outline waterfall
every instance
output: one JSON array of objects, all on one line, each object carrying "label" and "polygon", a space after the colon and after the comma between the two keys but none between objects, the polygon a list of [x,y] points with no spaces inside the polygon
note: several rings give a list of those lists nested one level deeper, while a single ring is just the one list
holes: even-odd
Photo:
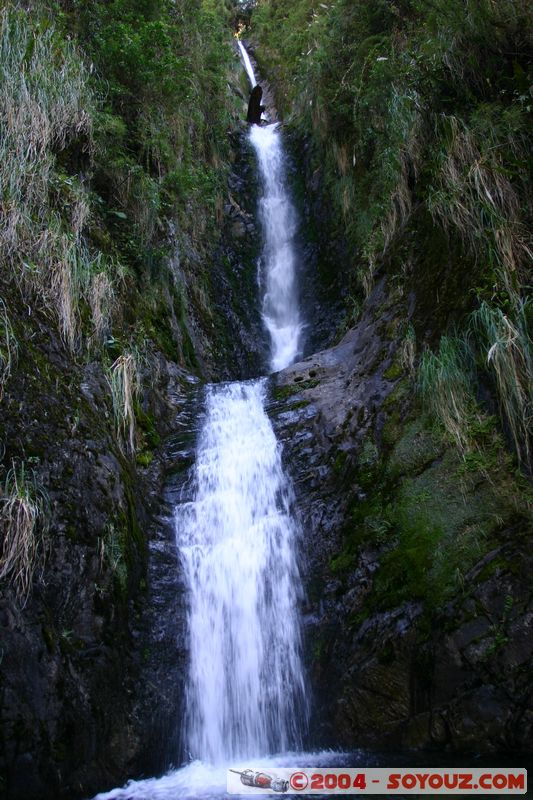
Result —
[{"label": "waterfall", "polygon": [[[281,466],[281,451],[265,408],[266,378],[253,381],[207,386],[204,417],[197,446],[196,464],[187,489],[187,499],[177,505],[174,514],[177,546],[187,589],[190,658],[185,700],[184,747],[194,760],[189,766],[160,778],[134,783],[99,798],[128,798],[220,797],[225,779],[224,766],[254,758],[266,763],[270,757],[301,746],[301,733],[308,717],[298,607],[301,592],[297,559],[299,528],[291,513],[291,486]],[[259,267],[263,319],[271,344],[270,368],[275,371],[288,365],[299,355],[301,327],[296,287],[295,216],[285,185],[284,153],[278,124],[251,127],[250,140],[256,152],[263,189],[259,207],[265,242]],[[252,86],[256,80],[248,55],[238,42]]]},{"label": "waterfall", "polygon": [[257,155],[263,191],[260,201],[260,216],[263,228],[264,245],[260,265],[260,276],[264,291],[262,308],[263,320],[271,341],[271,367],[273,371],[283,369],[295,360],[300,351],[301,326],[296,285],[296,253],[294,243],[296,228],[296,215],[289,198],[285,184],[284,153],[278,123],[265,126],[252,125],[250,139]]},{"label": "waterfall", "polygon": [[[290,365],[300,353],[302,325],[300,319],[296,281],[296,253],[294,240],[296,231],[296,215],[286,187],[285,156],[278,122],[266,125],[252,125],[249,136],[257,158],[262,188],[259,211],[263,230],[264,243],[259,272],[260,284],[263,289],[262,314],[263,320],[271,341],[271,355],[270,366],[273,372]],[[258,83],[247,52],[240,39],[238,44],[252,88]]]},{"label": "waterfall", "polygon": [[305,701],[297,607],[300,584],[295,556],[297,530],[290,514],[290,494],[281,466],[279,445],[264,409],[264,381],[214,386],[208,388],[205,422],[199,443],[194,480],[196,492],[194,502],[176,507],[176,522],[179,546],[189,588],[190,676],[187,691],[186,741],[192,756],[215,764],[244,756],[258,756],[299,746],[298,727]]},{"label": "waterfall", "polygon": [[257,83],[254,72],[248,53],[240,40],[238,40],[238,44],[241,55],[245,68],[252,87],[253,88]]},{"label": "waterfall", "polygon": [[[177,542],[189,589],[190,670],[186,696],[185,742],[192,757],[215,763],[278,752],[300,745],[299,729],[307,713],[297,605],[301,587],[295,556],[299,531],[290,513],[290,486],[282,471],[280,449],[264,406],[266,381],[262,380],[208,387],[205,420],[199,441],[194,478],[195,499],[176,508]],[[251,127],[250,140],[256,152],[263,188],[259,209],[265,238],[260,267],[261,282],[264,286],[263,319],[271,341],[271,368],[276,371],[292,363],[298,353],[301,327],[296,293],[294,238],[296,227],[295,215],[285,187],[284,155],[278,124]],[[251,83],[255,86],[255,75],[244,46],[238,42]]]}]

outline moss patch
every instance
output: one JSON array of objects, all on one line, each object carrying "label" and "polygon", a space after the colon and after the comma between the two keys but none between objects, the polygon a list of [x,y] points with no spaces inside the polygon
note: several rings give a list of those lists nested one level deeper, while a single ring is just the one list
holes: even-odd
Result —
[{"label": "moss patch", "polygon": [[319,384],[319,380],[308,380],[285,385],[273,387],[272,394],[274,399],[280,401],[286,400],[295,395],[305,390],[314,388]]},{"label": "moss patch", "polygon": [[404,428],[401,436],[395,445],[389,459],[388,468],[390,474],[415,474],[442,455],[445,448],[441,439],[431,430],[427,426],[423,418],[418,417]]},{"label": "moss patch", "polygon": [[399,379],[403,375],[404,371],[402,366],[399,362],[395,361],[389,368],[384,371],[383,375],[387,380],[391,381],[395,381]]}]

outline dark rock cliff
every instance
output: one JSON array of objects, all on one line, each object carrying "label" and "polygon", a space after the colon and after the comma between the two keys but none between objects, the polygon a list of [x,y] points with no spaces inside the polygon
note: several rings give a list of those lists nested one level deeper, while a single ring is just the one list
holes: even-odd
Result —
[{"label": "dark rock cliff", "polygon": [[[0,694],[2,791],[10,798],[76,797],[86,795],[139,770],[140,759],[145,757],[145,738],[157,733],[159,721],[142,701],[153,676],[147,668],[146,610],[152,607],[153,585],[146,572],[148,549],[153,552],[165,474],[157,441],[171,430],[192,378],[159,354],[152,353],[150,388],[145,391],[136,414],[155,448],[146,463],[132,461],[115,436],[109,386],[100,364],[94,363],[73,367],[63,358],[62,347],[52,330],[43,323],[24,341],[24,369],[17,369],[4,398],[3,437],[9,443],[5,457],[14,458],[20,451],[46,489],[48,529],[43,539],[44,563],[26,603],[15,597],[13,590],[4,584],[0,595],[1,647]],[[164,693],[165,682],[157,690]]]},{"label": "dark rock cliff", "polygon": [[533,663],[530,527],[529,515],[521,502],[521,480],[515,482],[501,438],[494,441],[496,460],[489,475],[480,465],[466,463],[420,411],[409,375],[409,356],[401,342],[404,318],[416,319],[419,309],[415,288],[406,299],[394,292],[383,277],[371,294],[358,324],[337,344],[273,376],[271,413],[295,487],[303,531],[303,559],[307,593],[306,616],[307,662],[315,698],[315,722],[310,729],[328,746],[392,748],[430,748],[462,752],[529,751],[533,718],[530,677]]},{"label": "dark rock cliff", "polygon": [[[18,361],[2,398],[0,441],[5,442],[4,463],[23,460],[46,496],[46,531],[42,531],[42,569],[37,571],[26,603],[6,581],[0,588],[0,793],[13,800],[85,797],[137,775],[162,771],[179,758],[179,724],[186,650],[182,589],[179,584],[172,518],[166,487],[189,461],[196,423],[190,418],[192,397],[201,378],[257,375],[263,356],[255,292],[257,233],[252,217],[255,207],[253,164],[244,125],[232,134],[234,161],[219,236],[208,266],[193,252],[186,254],[190,266],[209,271],[211,324],[201,318],[193,305],[188,310],[187,328],[196,376],[175,363],[183,345],[183,329],[170,312],[164,326],[169,330],[168,352],[164,354],[150,343],[141,367],[140,384],[144,387],[135,405],[137,452],[133,456],[116,430],[108,372],[100,362],[71,358],[48,317],[19,303],[10,320],[18,339]],[[186,428],[190,445],[180,444],[180,431]],[[182,271],[179,258],[169,269]]]}]

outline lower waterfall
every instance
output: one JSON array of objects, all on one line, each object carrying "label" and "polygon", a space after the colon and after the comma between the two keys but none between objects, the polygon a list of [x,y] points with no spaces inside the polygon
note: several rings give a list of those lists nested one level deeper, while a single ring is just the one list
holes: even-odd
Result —
[{"label": "lower waterfall", "polygon": [[264,380],[208,387],[205,421],[200,437],[194,474],[195,500],[176,507],[176,536],[188,587],[190,658],[185,731],[185,746],[192,756],[214,763],[286,750],[301,745],[299,727],[305,720],[305,695],[297,604],[300,585],[296,557],[297,527],[290,514],[290,492],[281,465],[280,449],[264,407]]}]

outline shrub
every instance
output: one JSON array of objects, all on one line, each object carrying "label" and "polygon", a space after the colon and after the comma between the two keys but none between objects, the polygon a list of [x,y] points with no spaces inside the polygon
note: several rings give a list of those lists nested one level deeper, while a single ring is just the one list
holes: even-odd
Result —
[{"label": "shrub", "polygon": [[43,566],[45,551],[43,537],[46,531],[47,521],[47,498],[42,488],[38,485],[35,475],[28,476],[23,463],[17,470],[14,464],[7,474],[3,489],[3,494],[0,498],[0,529],[2,536],[0,558],[0,580],[6,580],[12,585],[18,598],[24,605],[27,601],[34,576]]},{"label": "shrub", "polygon": [[530,56],[533,33],[527,0],[482,0],[403,0],[399,3],[346,0],[323,4],[316,0],[297,0],[289,5],[263,0],[252,14],[251,31],[261,42],[257,53],[281,94],[281,105],[298,135],[312,141],[312,169],[321,169],[335,210],[331,217],[343,220],[343,229],[358,256],[357,270],[365,295],[370,291],[378,264],[393,253],[400,232],[420,224],[413,212],[425,205],[453,244],[458,243],[473,257],[471,271],[485,271],[484,280],[499,291],[520,293],[520,284],[526,282],[527,265],[533,251],[529,195],[531,138]]},{"label": "shrub", "polygon": [[532,305],[530,301],[521,303],[515,322],[499,308],[489,306],[485,301],[472,315],[471,321],[472,330],[480,341],[487,366],[494,376],[499,402],[502,414],[508,425],[518,458],[528,462],[531,455],[531,446],[533,430],[533,399],[531,391],[533,386],[533,359],[531,329]]},{"label": "shrub", "polygon": [[464,342],[457,337],[443,336],[440,340],[438,353],[434,353],[428,350],[423,353],[420,363],[418,378],[418,385],[424,404],[440,421],[456,443],[461,452],[465,451],[468,445],[468,429],[474,403],[472,389],[471,356]]}]

